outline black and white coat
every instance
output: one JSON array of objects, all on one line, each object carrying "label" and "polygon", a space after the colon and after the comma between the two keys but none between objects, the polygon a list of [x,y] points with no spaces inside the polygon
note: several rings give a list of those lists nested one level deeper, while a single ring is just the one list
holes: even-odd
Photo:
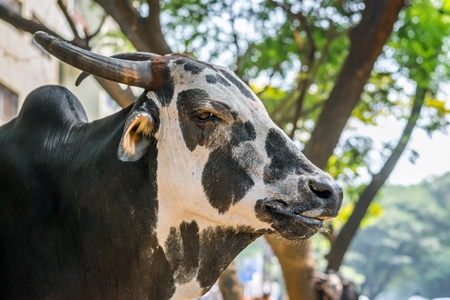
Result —
[{"label": "black and white coat", "polygon": [[277,233],[290,240],[308,238],[322,228],[322,221],[337,216],[342,200],[342,189],[328,175],[311,164],[281,130],[272,122],[260,100],[229,70],[179,55],[153,57],[152,89],[147,90],[130,106],[109,117],[89,123],[80,102],[67,89],[57,86],[45,86],[37,89],[28,96],[18,117],[0,128],[0,298],[7,299],[191,299],[206,293],[236,255],[263,233]]}]

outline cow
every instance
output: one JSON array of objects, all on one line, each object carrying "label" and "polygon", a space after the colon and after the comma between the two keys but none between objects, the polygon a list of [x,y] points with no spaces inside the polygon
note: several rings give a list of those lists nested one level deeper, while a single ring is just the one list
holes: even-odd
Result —
[{"label": "cow", "polygon": [[0,294],[2,299],[192,299],[207,292],[236,255],[262,234],[277,234],[288,240],[306,239],[321,230],[323,222],[338,215],[342,200],[342,187],[327,174],[308,161],[289,138],[271,120],[261,101],[240,79],[227,69],[178,54],[163,56],[141,53],[122,54],[117,57],[105,57],[73,46],[46,33],[37,32],[33,39],[50,54],[90,74],[120,83],[145,89],[133,104],[106,118],[89,122],[80,102],[70,91],[60,86],[42,86],[28,95],[17,117],[0,128]]}]

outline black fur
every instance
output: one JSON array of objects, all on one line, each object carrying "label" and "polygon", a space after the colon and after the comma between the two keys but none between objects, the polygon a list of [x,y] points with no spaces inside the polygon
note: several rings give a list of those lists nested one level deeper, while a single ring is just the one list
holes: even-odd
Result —
[{"label": "black fur", "polygon": [[290,174],[299,174],[312,173],[315,171],[310,168],[311,163],[299,155],[299,152],[292,143],[288,143],[285,137],[275,129],[270,129],[265,144],[265,148],[268,156],[271,160],[271,163],[264,168],[264,183],[271,183],[285,179]]},{"label": "black fur", "polygon": [[162,82],[162,83],[155,92],[158,96],[158,98],[163,106],[165,107],[169,106],[173,98],[174,94],[175,85],[169,66],[165,65],[164,67],[158,75],[162,78],[157,79]]},{"label": "black fur", "polygon": [[231,86],[229,82],[219,74],[212,75],[208,74],[204,77],[206,77],[206,81],[211,84],[215,84],[218,82],[223,85],[227,87]]},{"label": "black fur", "polygon": [[236,86],[241,93],[246,97],[253,101],[257,101],[256,100],[248,87],[241,82],[236,76],[234,76],[226,71],[220,70],[220,71],[225,78],[229,80],[232,84]]},{"label": "black fur", "polygon": [[236,203],[244,197],[248,190],[253,187],[254,183],[247,170],[232,154],[232,148],[237,146],[242,142],[255,140],[256,136],[255,129],[249,121],[243,124],[236,120],[232,127],[231,140],[229,144],[225,144],[212,151],[204,168],[202,176],[202,182],[204,190],[212,206],[216,208],[220,213],[224,213],[229,209],[231,205]]},{"label": "black fur", "polygon": [[[28,96],[19,117],[0,128],[0,179],[2,183],[0,209],[0,298],[4,299],[121,298],[143,298],[168,299],[174,292],[173,275],[165,255],[158,243],[155,232],[158,206],[156,181],[157,151],[155,143],[139,163],[125,163],[118,160],[116,154],[126,117],[136,108],[131,106],[110,117],[91,123],[86,123],[86,116],[78,100],[67,89],[56,86],[45,86],[34,91]],[[149,251],[153,252],[152,256],[147,256]]]},{"label": "black fur", "polygon": [[192,59],[188,57],[181,57],[176,60],[175,59],[175,63],[179,65],[183,65],[185,71],[191,72],[192,74],[197,75],[201,73],[206,67],[207,66],[203,63]]}]

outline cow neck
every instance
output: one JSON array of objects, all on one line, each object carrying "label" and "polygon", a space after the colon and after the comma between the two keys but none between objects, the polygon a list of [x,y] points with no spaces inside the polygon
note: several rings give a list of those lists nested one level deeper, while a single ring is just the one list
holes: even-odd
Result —
[{"label": "cow neck", "polygon": [[190,222],[182,222],[177,228],[172,227],[169,235],[164,245],[167,258],[173,273],[173,277],[176,284],[176,291],[174,299],[181,295],[186,296],[195,297],[208,291],[215,282],[221,273],[241,251],[262,234],[246,227],[237,227],[215,226],[207,227],[203,229],[199,229],[198,223],[194,220]]},{"label": "cow neck", "polygon": [[132,107],[128,107],[113,115],[91,123],[75,123],[68,132],[61,133],[68,136],[65,143],[61,144],[57,156],[52,159],[60,166],[54,169],[61,170],[59,176],[51,176],[59,182],[53,184],[65,192],[54,192],[58,208],[53,210],[59,220],[61,232],[71,232],[68,244],[76,245],[65,251],[72,256],[66,261],[77,261],[76,270],[74,266],[60,266],[69,269],[68,273],[79,272],[80,276],[89,276],[92,280],[84,280],[90,285],[82,288],[96,293],[95,288],[104,286],[116,291],[132,289],[137,292],[141,291],[147,294],[161,295],[161,299],[168,299],[166,292],[170,293],[170,288],[160,288],[164,282],[170,282],[169,278],[163,274],[160,269],[167,269],[164,254],[158,245],[154,231],[156,226],[158,201],[155,177],[157,150],[154,142],[143,157],[135,162],[122,162],[117,157],[117,152],[127,116],[131,113]]}]

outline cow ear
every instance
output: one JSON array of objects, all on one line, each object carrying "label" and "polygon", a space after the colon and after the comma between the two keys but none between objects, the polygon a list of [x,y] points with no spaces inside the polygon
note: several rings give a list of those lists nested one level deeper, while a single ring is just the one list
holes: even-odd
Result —
[{"label": "cow ear", "polygon": [[151,140],[151,136],[154,129],[155,124],[153,119],[148,113],[140,111],[142,112],[136,112],[129,117],[128,117],[119,146],[118,151],[118,157],[121,161],[128,162],[133,162],[138,160],[144,155],[147,150]]}]

